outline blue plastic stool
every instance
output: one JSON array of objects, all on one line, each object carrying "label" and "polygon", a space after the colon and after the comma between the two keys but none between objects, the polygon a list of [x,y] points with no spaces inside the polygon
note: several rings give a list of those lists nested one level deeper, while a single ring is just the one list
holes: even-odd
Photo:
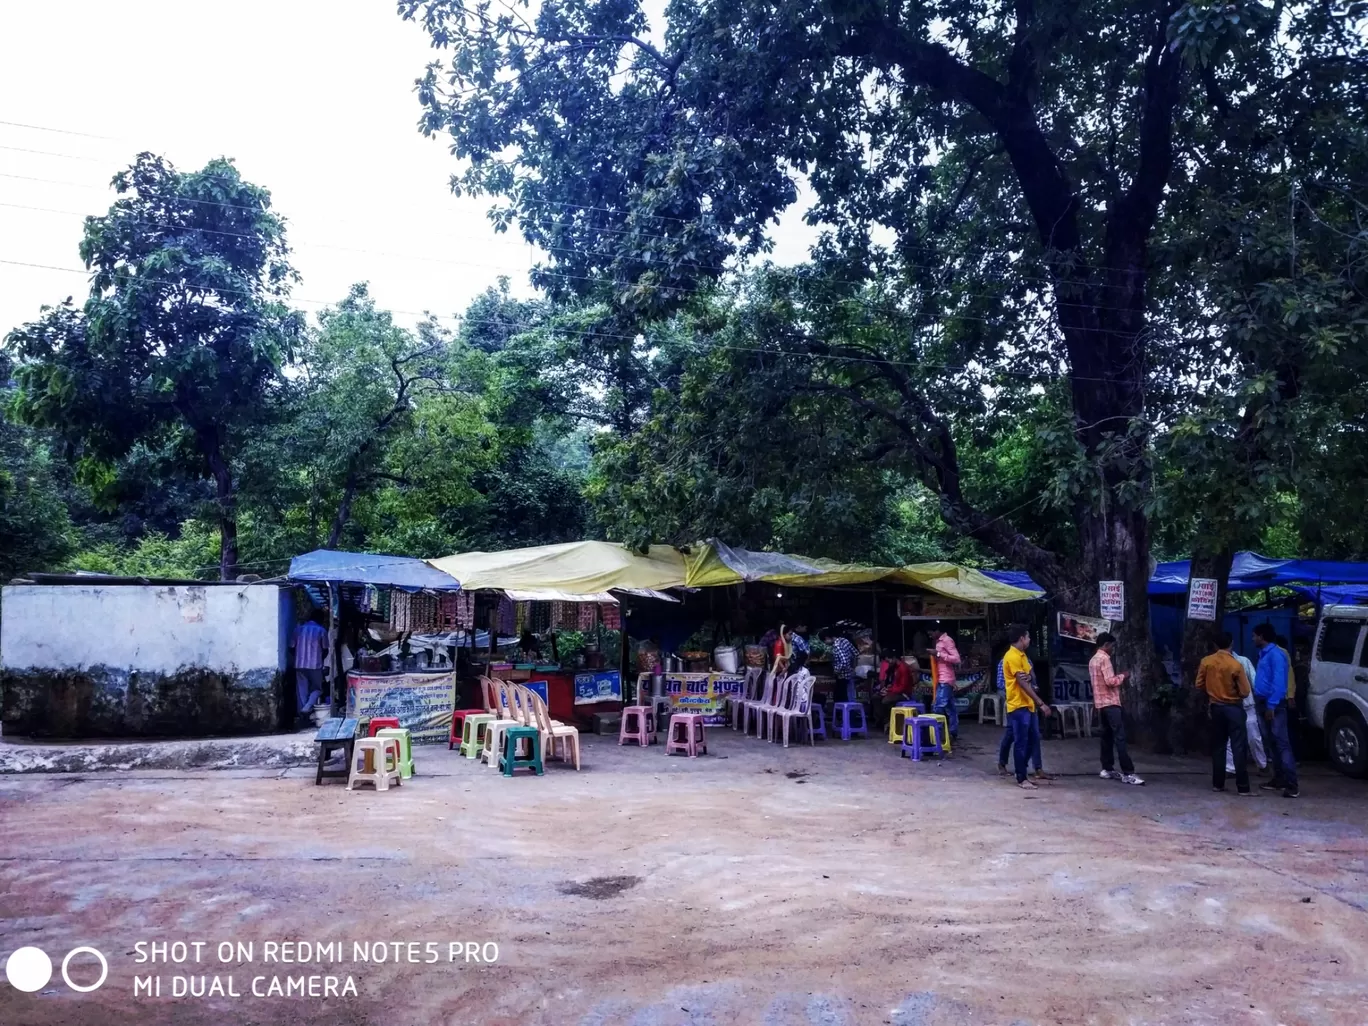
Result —
[{"label": "blue plastic stool", "polygon": [[897,702],[895,707],[914,708],[919,715],[924,715],[926,711],[925,704],[921,702],[912,700]]},{"label": "blue plastic stool", "polygon": [[[941,742],[942,721],[937,718],[914,716],[906,720],[904,737],[901,749],[902,756],[910,756],[912,761],[922,761],[924,754],[933,753],[943,758],[946,753]],[[929,729],[931,739],[929,743],[924,743],[923,735]]]},{"label": "blue plastic stool", "polygon": [[[839,732],[841,739],[848,741],[855,734],[868,737],[867,719],[863,704],[856,702],[836,702],[833,708],[833,729]],[[853,715],[858,712],[858,726],[853,723]]]},{"label": "blue plastic stool", "polygon": [[813,703],[810,710],[811,718],[809,722],[809,728],[813,739],[827,740],[826,720],[824,710],[821,704]]},{"label": "blue plastic stool", "polygon": [[[538,775],[544,775],[540,734],[538,728],[523,726],[507,727],[504,732],[504,752],[500,759],[500,767],[505,777],[512,777],[516,768],[530,768]],[[517,745],[520,740],[528,740],[531,754],[523,758],[517,757]]]}]

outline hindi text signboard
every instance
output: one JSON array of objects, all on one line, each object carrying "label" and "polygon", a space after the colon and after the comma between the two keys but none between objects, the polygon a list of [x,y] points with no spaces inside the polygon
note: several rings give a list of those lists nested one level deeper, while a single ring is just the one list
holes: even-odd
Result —
[{"label": "hindi text signboard", "polygon": [[409,729],[412,744],[434,744],[448,742],[455,703],[455,683],[450,670],[443,672],[424,672],[377,674],[347,673],[347,717],[371,720],[378,717],[394,717],[399,719],[401,727]]},{"label": "hindi text signboard", "polygon": [[1218,583],[1215,579],[1193,578],[1190,582],[1188,613],[1188,619],[1214,622],[1216,618],[1217,590]]},{"label": "hindi text signboard", "polygon": [[1124,621],[1124,581],[1099,581],[1100,601],[1100,614],[1101,618],[1114,622]]},{"label": "hindi text signboard", "polygon": [[602,702],[622,702],[623,698],[621,675],[619,671],[600,671],[577,674],[574,679],[574,704],[578,705]]}]

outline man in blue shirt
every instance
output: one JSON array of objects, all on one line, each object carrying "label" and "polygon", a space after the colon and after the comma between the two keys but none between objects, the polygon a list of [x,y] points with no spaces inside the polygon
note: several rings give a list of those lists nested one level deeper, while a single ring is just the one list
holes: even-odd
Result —
[{"label": "man in blue shirt", "polygon": [[1260,786],[1262,790],[1281,790],[1284,797],[1295,798],[1300,796],[1296,764],[1290,741],[1287,712],[1287,684],[1289,669],[1286,653],[1276,643],[1276,632],[1271,624],[1265,623],[1255,627],[1254,636],[1259,656],[1253,692],[1261,729],[1273,770],[1272,780]]},{"label": "man in blue shirt", "polygon": [[831,630],[821,632],[821,640],[830,648],[832,660],[833,676],[840,682],[845,682],[845,702],[852,703],[856,701],[854,671],[858,653],[848,638]]}]

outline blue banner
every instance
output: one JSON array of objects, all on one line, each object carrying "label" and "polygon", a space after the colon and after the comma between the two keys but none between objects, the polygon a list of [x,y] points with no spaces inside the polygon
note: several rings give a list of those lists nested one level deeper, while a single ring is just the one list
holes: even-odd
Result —
[{"label": "blue banner", "polygon": [[528,681],[523,685],[535,693],[542,699],[543,703],[549,705],[548,682],[543,680],[541,681]]},{"label": "blue banner", "polygon": [[621,675],[619,671],[598,671],[598,672],[578,674],[574,679],[574,701],[575,705],[603,702],[619,702],[623,701]]}]

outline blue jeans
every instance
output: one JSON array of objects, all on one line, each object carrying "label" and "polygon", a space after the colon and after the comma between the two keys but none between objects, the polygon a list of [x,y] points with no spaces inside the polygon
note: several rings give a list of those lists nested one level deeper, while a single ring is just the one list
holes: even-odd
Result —
[{"label": "blue jeans", "polygon": [[323,674],[322,668],[308,669],[296,668],[295,675],[297,706],[297,713],[302,716],[313,708],[321,698]]},{"label": "blue jeans", "polygon": [[1008,713],[1007,720],[1012,734],[1015,775],[1019,784],[1027,779],[1027,765],[1030,754],[1034,751],[1032,738],[1033,734],[1033,713],[1026,709],[1018,709]]},{"label": "blue jeans", "polygon": [[842,683],[844,684],[845,694],[844,699],[836,698],[835,701],[844,701],[850,703],[857,702],[855,678],[851,676],[838,679],[837,683],[838,693]]},{"label": "blue jeans", "polygon": [[1274,768],[1274,781],[1294,791],[1298,789],[1297,765],[1291,746],[1286,703],[1281,703],[1273,708],[1274,717],[1271,723],[1267,719],[1268,705],[1262,700],[1256,699],[1256,707],[1261,731],[1272,745],[1267,744],[1269,761]]},{"label": "blue jeans", "polygon": [[959,724],[957,704],[955,700],[953,685],[946,683],[937,683],[932,712],[947,716],[948,729],[952,738],[957,738]]},{"label": "blue jeans", "polygon": [[[1031,713],[1032,725],[1030,743],[1029,757],[1034,769],[1038,773],[1043,773],[1041,739],[1038,713]],[[1006,767],[1013,751],[1014,741],[1013,730],[1009,718],[1000,744],[998,756],[998,765]]]}]

